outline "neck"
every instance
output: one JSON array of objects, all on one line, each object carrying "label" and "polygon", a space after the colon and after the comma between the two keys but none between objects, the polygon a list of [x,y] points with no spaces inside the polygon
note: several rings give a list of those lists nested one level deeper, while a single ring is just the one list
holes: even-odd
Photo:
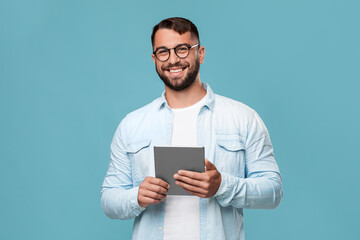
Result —
[{"label": "neck", "polygon": [[178,108],[184,108],[192,105],[196,103],[202,99],[206,94],[206,90],[203,87],[199,77],[198,77],[192,85],[186,89],[180,91],[176,91],[169,88],[165,85],[165,94],[167,102],[170,107],[175,109]]}]

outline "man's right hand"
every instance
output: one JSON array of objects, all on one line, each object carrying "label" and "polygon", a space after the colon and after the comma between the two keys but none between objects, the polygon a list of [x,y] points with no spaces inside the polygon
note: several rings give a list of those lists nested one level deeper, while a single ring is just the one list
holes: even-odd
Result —
[{"label": "man's right hand", "polygon": [[158,178],[156,178],[148,176],[144,180],[140,185],[139,187],[138,196],[138,202],[141,207],[146,207],[150,205],[151,204],[156,204],[160,202],[161,200],[165,199],[167,191],[170,186],[168,183]]}]

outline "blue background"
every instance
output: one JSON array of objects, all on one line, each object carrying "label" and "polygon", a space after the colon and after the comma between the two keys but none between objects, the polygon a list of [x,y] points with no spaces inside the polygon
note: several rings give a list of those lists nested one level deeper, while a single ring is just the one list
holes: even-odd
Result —
[{"label": "blue background", "polygon": [[247,239],[354,239],[359,234],[358,225],[360,188],[358,171],[360,167],[359,148],[360,96],[360,62],[359,1],[354,0],[194,1],[17,1],[0,1],[0,225],[0,239],[127,239],[131,237],[132,221],[109,220],[100,207],[100,188],[109,163],[109,146],[117,125],[126,114],[148,103],[161,94],[163,86],[156,73],[152,62],[150,37],[153,26],[163,19],[172,16],[181,16],[191,19],[198,27],[202,44],[207,48],[205,62],[201,67],[201,80],[209,83],[215,92],[243,102],[256,110],[263,119],[269,130],[283,179],[284,199],[276,210],[245,210],[245,232]]}]

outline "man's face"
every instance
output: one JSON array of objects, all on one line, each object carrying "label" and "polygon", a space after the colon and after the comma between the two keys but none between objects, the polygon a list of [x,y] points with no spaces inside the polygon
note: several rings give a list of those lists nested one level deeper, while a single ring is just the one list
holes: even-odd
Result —
[{"label": "man's face", "polygon": [[[179,91],[183,90],[189,87],[198,78],[199,74],[200,63],[203,63],[204,55],[205,51],[204,47],[194,47],[189,50],[189,55],[185,58],[179,58],[175,53],[173,49],[170,50],[170,55],[167,61],[162,62],[157,59],[153,53],[152,57],[155,64],[157,73],[167,87],[174,90]],[[192,38],[190,32],[187,32],[181,35],[173,30],[167,29],[160,29],[155,33],[154,44],[153,48],[155,52],[158,48],[163,47],[170,49],[175,47],[181,44],[185,44],[192,46],[199,43],[198,41]]]}]

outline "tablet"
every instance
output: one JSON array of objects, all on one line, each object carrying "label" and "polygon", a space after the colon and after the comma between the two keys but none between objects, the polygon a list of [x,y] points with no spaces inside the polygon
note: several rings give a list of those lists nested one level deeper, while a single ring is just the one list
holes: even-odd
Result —
[{"label": "tablet", "polygon": [[180,170],[186,170],[198,172],[204,172],[205,168],[205,164],[204,147],[166,147],[154,146],[155,172],[155,176],[165,181],[170,184],[170,187],[167,194],[170,195],[192,195],[174,183],[176,181],[172,176]]}]

